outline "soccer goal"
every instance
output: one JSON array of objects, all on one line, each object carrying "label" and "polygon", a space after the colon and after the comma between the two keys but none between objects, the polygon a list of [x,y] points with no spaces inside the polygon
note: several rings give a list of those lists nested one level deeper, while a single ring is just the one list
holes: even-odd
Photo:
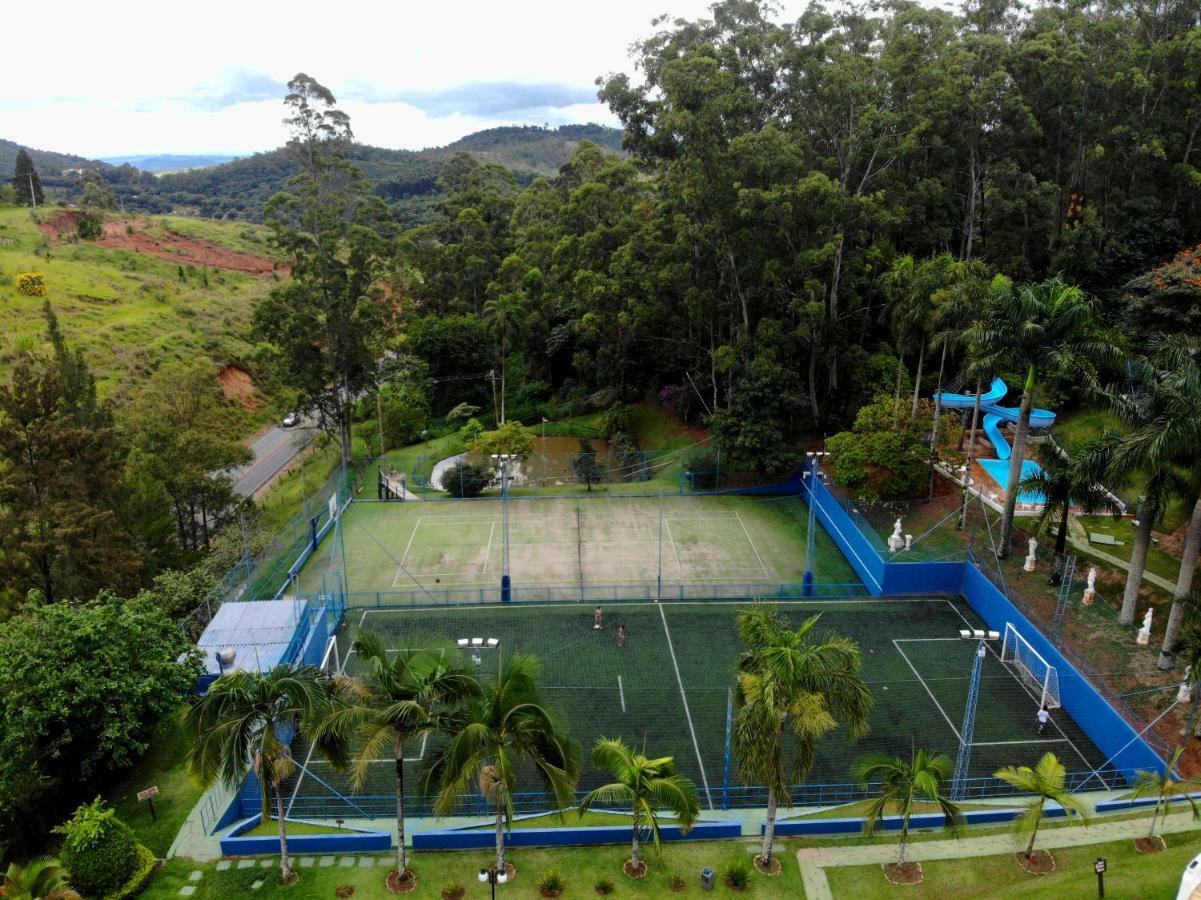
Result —
[{"label": "soccer goal", "polygon": [[1061,706],[1057,670],[1044,659],[1017,630],[1011,623],[1006,623],[1001,656],[1003,662],[1010,664],[1021,680],[1037,696],[1040,707],[1057,708]]}]

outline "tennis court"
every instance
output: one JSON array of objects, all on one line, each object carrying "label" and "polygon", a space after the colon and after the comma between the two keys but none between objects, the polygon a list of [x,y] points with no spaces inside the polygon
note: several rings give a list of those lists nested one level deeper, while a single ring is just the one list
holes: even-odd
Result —
[{"label": "tennis court", "polygon": [[[519,651],[541,660],[545,689],[586,751],[580,789],[596,787],[604,776],[590,767],[586,752],[597,737],[620,737],[651,755],[674,755],[679,769],[697,782],[704,808],[721,808],[723,787],[739,785],[735,768],[726,773],[727,714],[733,666],[742,647],[735,625],[740,602],[695,603],[620,603],[604,608],[604,628],[593,629],[593,604],[481,606],[431,609],[349,609],[334,659],[350,674],[357,670],[351,642],[359,629],[378,630],[396,647],[446,646],[465,638],[496,639],[496,649],[467,650],[462,657],[485,674],[497,671],[504,658]],[[863,674],[876,697],[869,734],[857,744],[848,744],[841,728],[824,739],[809,783],[849,783],[851,765],[859,756],[874,751],[908,755],[913,748],[956,755],[976,642],[961,640],[959,629],[984,627],[964,600],[906,598],[783,603],[779,611],[795,624],[820,611],[819,630],[828,629],[854,638],[863,653]],[[1102,765],[1104,756],[1062,709],[1053,711],[1052,725],[1040,736],[1035,726],[1036,696],[1001,659],[999,644],[985,657],[969,774],[986,777],[1003,765],[1033,764],[1045,751],[1055,751],[1070,772],[1089,772]],[[293,792],[303,798],[350,791],[345,778],[312,757],[307,768],[329,787],[304,778]],[[392,760],[380,759],[360,794],[386,802],[394,789]],[[418,776],[436,749],[431,743],[410,749],[407,775]],[[1112,777],[1104,769],[1091,783],[1104,788]],[[626,644],[619,648],[615,631],[620,623],[628,633]],[[297,755],[307,759],[307,747],[299,746]]]},{"label": "tennis court", "polygon": [[[754,586],[733,592],[732,597],[776,592],[781,585],[799,584],[809,569],[818,584],[847,586],[845,593],[863,592],[858,578],[829,536],[816,524],[810,561],[808,509],[798,496],[598,496],[594,498],[513,498],[506,503],[499,499],[455,501],[353,502],[298,575],[295,593],[320,593],[326,570],[345,568],[345,589],[349,595],[379,593],[379,603],[419,601],[423,593],[496,588],[507,565],[514,586],[629,585],[632,591],[613,595],[629,598],[661,596],[662,585]],[[572,595],[546,593],[548,599],[570,599]]]}]

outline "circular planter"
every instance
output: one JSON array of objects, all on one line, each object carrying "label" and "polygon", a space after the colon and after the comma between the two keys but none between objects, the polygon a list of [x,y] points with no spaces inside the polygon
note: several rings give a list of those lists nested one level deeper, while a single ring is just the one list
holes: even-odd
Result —
[{"label": "circular planter", "polygon": [[1049,852],[1044,850],[1037,850],[1028,857],[1022,852],[1015,854],[1018,863],[1025,872],[1035,875],[1047,875],[1055,870],[1055,860]]}]

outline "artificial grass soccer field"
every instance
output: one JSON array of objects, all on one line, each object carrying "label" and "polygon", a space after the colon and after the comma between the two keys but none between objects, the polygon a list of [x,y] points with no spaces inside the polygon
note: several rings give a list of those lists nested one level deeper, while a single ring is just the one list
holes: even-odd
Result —
[{"label": "artificial grass soccer field", "polygon": [[[695,596],[688,587],[712,586],[706,595],[721,595],[720,586],[729,585],[731,597],[771,593],[773,586],[800,584],[806,570],[808,510],[798,496],[638,496],[598,494],[594,497],[514,498],[508,502],[507,542],[502,500],[492,498],[466,501],[355,502],[349,505],[340,522],[300,572],[294,590],[299,594],[322,592],[326,570],[344,571],[349,604],[422,602],[455,590],[464,601],[483,590],[499,588],[506,553],[516,600],[526,588],[628,585],[629,591],[612,593],[616,597]],[[859,579],[828,535],[817,525],[811,569],[818,585],[846,585],[846,594],[862,591]],[[537,599],[578,599],[581,593],[565,594],[544,590]]]},{"label": "artificial grass soccer field", "polygon": [[[593,604],[480,606],[406,610],[350,609],[338,640],[341,665],[351,675],[359,669],[350,647],[359,628],[382,632],[393,647],[447,646],[462,638],[498,638],[498,650],[478,652],[482,675],[496,672],[505,656],[518,652],[535,655],[542,664],[542,684],[586,752],[580,789],[596,787],[607,777],[591,768],[588,753],[596,737],[620,737],[652,756],[673,755],[680,771],[697,781],[703,808],[722,808],[725,773],[727,705],[735,661],[743,648],[736,627],[737,613],[747,602],[689,603],[618,603],[604,608],[604,629],[593,630]],[[956,755],[975,645],[958,638],[959,628],[983,626],[964,601],[940,598],[819,601],[779,604],[779,611],[795,625],[820,611],[819,632],[827,629],[853,638],[861,647],[864,677],[876,698],[867,737],[852,745],[841,727],[823,739],[808,784],[846,784],[855,759],[874,750],[908,756],[914,748]],[[1036,699],[997,656],[999,646],[985,658],[969,774],[986,777],[1003,765],[1033,765],[1045,751],[1056,752],[1069,771],[1086,772],[1103,763],[1103,755],[1063,710],[1053,710],[1053,725],[1040,737],[1035,727]],[[394,789],[392,761],[380,758],[360,793],[387,805]],[[407,750],[412,785],[435,751],[434,741]],[[339,792],[350,791],[345,778],[313,758],[309,768]],[[331,795],[315,781],[301,781],[298,797]],[[622,623],[628,632],[625,647],[618,647],[616,631]],[[1100,789],[1113,779],[1104,771],[1090,785]],[[735,792],[739,786],[735,760],[727,782]],[[298,814],[312,808],[301,801]]]}]

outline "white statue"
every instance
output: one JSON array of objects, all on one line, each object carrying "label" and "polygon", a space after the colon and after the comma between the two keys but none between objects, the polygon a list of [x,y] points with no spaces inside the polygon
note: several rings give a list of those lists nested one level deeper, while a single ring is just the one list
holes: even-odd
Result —
[{"label": "white statue", "polygon": [[1083,605],[1091,605],[1094,601],[1096,592],[1095,585],[1097,575],[1097,571],[1095,567],[1090,567],[1088,572],[1086,587],[1082,599]]},{"label": "white statue", "polygon": [[913,535],[909,534],[905,534],[904,550],[908,551],[912,549]]},{"label": "white statue", "polygon": [[1037,542],[1035,538],[1031,537],[1028,542],[1028,554],[1025,559],[1023,569],[1027,572],[1032,572],[1035,570],[1037,558]]},{"label": "white statue", "polygon": [[895,553],[904,548],[904,539],[902,535],[902,521],[899,517],[894,524],[894,530],[887,543],[890,551]]},{"label": "white statue", "polygon": [[1186,703],[1190,700],[1191,692],[1191,663],[1184,671],[1182,682],[1179,686],[1176,701],[1178,703]]},{"label": "white statue", "polygon": [[1145,615],[1142,626],[1138,632],[1136,638],[1137,645],[1145,646],[1149,644],[1153,610],[1148,608]]}]

